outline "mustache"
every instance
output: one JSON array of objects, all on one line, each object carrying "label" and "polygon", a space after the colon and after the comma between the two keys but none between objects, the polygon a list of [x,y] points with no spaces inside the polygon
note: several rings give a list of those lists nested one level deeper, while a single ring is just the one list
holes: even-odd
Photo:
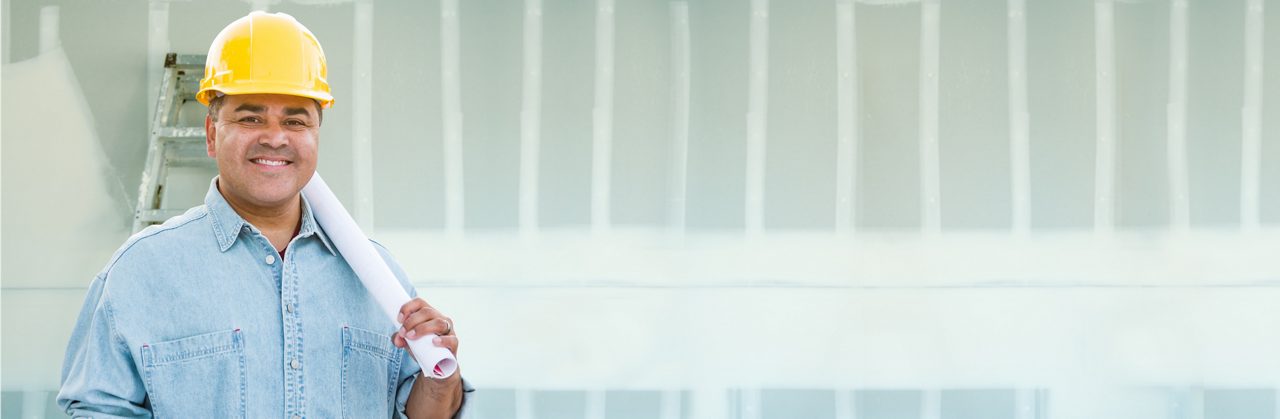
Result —
[{"label": "mustache", "polygon": [[297,152],[291,147],[286,145],[278,148],[273,148],[260,145],[254,145],[249,151],[248,155],[252,158],[268,157],[273,158],[277,158],[291,161],[295,161],[297,157]]}]

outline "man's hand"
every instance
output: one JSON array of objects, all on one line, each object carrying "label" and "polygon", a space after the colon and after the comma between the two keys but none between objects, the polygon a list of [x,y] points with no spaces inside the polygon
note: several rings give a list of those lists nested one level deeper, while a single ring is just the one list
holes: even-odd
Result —
[{"label": "man's hand", "polygon": [[[446,347],[456,358],[459,342],[453,327],[453,321],[432,307],[424,299],[416,298],[401,306],[398,319],[402,326],[392,338],[394,346],[408,349],[407,340],[416,340],[424,336],[432,334],[439,335],[431,341],[435,346]],[[463,403],[460,370],[449,377],[442,379],[434,379],[424,370],[411,390],[406,406],[406,415],[412,419],[427,418],[452,418]]]},{"label": "man's hand", "polygon": [[415,340],[430,334],[439,335],[431,341],[435,346],[447,348],[456,358],[459,341],[453,330],[453,321],[428,304],[424,299],[415,298],[403,305],[400,309],[398,319],[402,326],[392,338],[394,346],[407,349],[407,340]]}]

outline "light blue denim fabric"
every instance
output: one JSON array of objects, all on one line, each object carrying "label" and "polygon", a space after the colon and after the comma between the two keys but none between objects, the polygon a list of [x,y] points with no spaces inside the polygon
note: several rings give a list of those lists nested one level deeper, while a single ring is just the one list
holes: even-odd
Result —
[{"label": "light blue denim fabric", "polygon": [[[407,352],[392,345],[391,336],[397,327],[388,320],[317,225],[304,199],[301,230],[288,246],[284,261],[261,232],[238,215],[218,191],[215,177],[203,205],[132,236],[92,281],[66,353],[57,403],[73,417],[244,418],[348,418],[403,417],[404,406],[419,369]],[[416,296],[404,272],[384,248],[376,246],[405,288]]]}]

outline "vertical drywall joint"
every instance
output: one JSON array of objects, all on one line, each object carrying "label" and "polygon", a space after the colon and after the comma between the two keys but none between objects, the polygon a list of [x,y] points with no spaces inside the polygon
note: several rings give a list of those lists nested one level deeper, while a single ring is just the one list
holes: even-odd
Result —
[{"label": "vertical drywall joint", "polygon": [[462,237],[465,220],[464,202],[463,155],[463,117],[460,98],[459,49],[459,33],[460,29],[458,0],[441,0],[441,27],[442,103],[444,172],[445,194],[445,229],[448,234],[455,237]]},{"label": "vertical drywall joint", "polygon": [[922,0],[919,96],[920,104],[919,126],[920,148],[920,167],[922,202],[922,231],[928,235],[937,234],[941,228],[940,185],[939,128],[940,0]]},{"label": "vertical drywall joint", "polygon": [[837,154],[836,159],[835,224],[837,233],[843,235],[851,233],[855,230],[856,216],[856,196],[858,149],[859,144],[858,105],[859,86],[856,59],[856,35],[855,4],[854,0],[837,0],[836,9],[836,34],[837,118]]},{"label": "vertical drywall joint", "polygon": [[532,392],[528,389],[517,389],[515,392],[515,419],[534,419],[533,397]]},{"label": "vertical drywall joint", "polygon": [[941,391],[936,389],[928,389],[922,391],[921,404],[921,419],[941,419],[942,415],[941,396]]},{"label": "vertical drywall joint", "polygon": [[750,47],[749,70],[746,159],[745,218],[745,231],[750,238],[760,235],[763,230],[765,159],[767,135],[768,99],[768,66],[769,0],[751,0],[749,43]]},{"label": "vertical drywall joint", "polygon": [[374,5],[373,0],[356,0],[354,6],[354,83],[352,95],[353,128],[353,179],[355,200],[354,217],[363,231],[370,232],[374,229],[372,121],[372,40]]},{"label": "vertical drywall joint", "polygon": [[49,398],[50,392],[46,391],[28,389],[22,391],[21,408],[21,418],[44,418],[48,417],[47,412],[47,407],[49,404]]},{"label": "vertical drywall joint", "polygon": [[594,389],[586,391],[584,419],[606,419],[606,391],[603,389]]},{"label": "vertical drywall joint", "polygon": [[857,419],[856,391],[848,389],[835,389],[835,419]]},{"label": "vertical drywall joint", "polygon": [[1114,229],[1114,213],[1116,206],[1115,184],[1116,156],[1115,72],[1114,37],[1114,0],[1095,0],[1096,131],[1094,215],[1095,232],[1108,233]]},{"label": "vertical drywall joint", "polygon": [[692,391],[692,399],[690,407],[690,417],[693,419],[718,419],[731,417],[729,392],[722,388],[707,386],[700,386]]},{"label": "vertical drywall joint", "polygon": [[1170,7],[1170,34],[1169,97],[1167,107],[1167,158],[1170,207],[1170,228],[1176,231],[1186,231],[1190,225],[1190,213],[1189,182],[1186,150],[1188,66],[1188,0],[1172,0]]},{"label": "vertical drywall joint", "polygon": [[146,96],[148,101],[145,126],[151,127],[155,113],[162,78],[164,77],[164,60],[170,48],[169,26],[170,6],[168,0],[150,0],[148,11],[148,39],[146,64],[147,84]]},{"label": "vertical drywall joint", "polygon": [[1007,11],[1008,51],[1009,118],[1011,171],[1012,230],[1016,235],[1024,236],[1029,233],[1031,220],[1030,207],[1030,149],[1026,31],[1026,0],[1008,0]]},{"label": "vertical drywall joint", "polygon": [[535,236],[538,232],[539,184],[540,162],[542,66],[542,0],[524,0],[524,39],[522,85],[522,102],[520,114],[520,142],[521,146],[519,182],[519,228],[523,237],[528,238]]},{"label": "vertical drywall joint", "polygon": [[1038,419],[1038,391],[1037,389],[1032,389],[1024,388],[1015,390],[1015,415],[1016,419]]},{"label": "vertical drywall joint", "polygon": [[671,124],[672,154],[670,188],[670,198],[668,210],[669,228],[677,234],[682,235],[686,230],[688,173],[688,153],[690,106],[690,32],[688,10],[688,3],[684,1],[671,1],[669,5],[670,20],[671,64]]},{"label": "vertical drywall joint", "polygon": [[1169,412],[1170,419],[1205,419],[1204,410],[1205,405],[1204,400],[1204,390],[1200,388],[1185,388],[1181,389],[1172,390],[1170,395]]},{"label": "vertical drywall joint", "polygon": [[659,419],[678,419],[682,417],[682,408],[681,391],[668,389],[661,392],[660,400]]},{"label": "vertical drywall joint", "polygon": [[1264,55],[1263,40],[1265,16],[1263,0],[1247,0],[1245,23],[1244,101],[1242,110],[1241,201],[1241,226],[1244,231],[1256,231],[1260,224],[1260,203],[1261,185],[1260,172],[1262,151],[1261,144],[1263,93],[1263,77]]},{"label": "vertical drywall joint", "polygon": [[609,231],[611,224],[612,147],[613,137],[614,43],[615,10],[613,0],[597,0],[596,8],[595,81],[595,95],[592,113],[593,129],[591,204],[592,233],[604,233]]},{"label": "vertical drywall joint", "polygon": [[737,391],[739,396],[738,401],[739,413],[738,418],[743,419],[762,419],[762,409],[761,390],[757,388],[744,388]]}]

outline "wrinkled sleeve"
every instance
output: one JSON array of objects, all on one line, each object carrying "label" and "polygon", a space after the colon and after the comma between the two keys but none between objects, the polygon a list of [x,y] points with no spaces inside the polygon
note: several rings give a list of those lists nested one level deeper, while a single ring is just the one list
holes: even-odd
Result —
[{"label": "wrinkled sleeve", "polygon": [[56,400],[58,405],[69,415],[75,418],[128,418],[151,417],[151,413],[146,405],[146,391],[130,352],[115,328],[111,303],[105,290],[105,278],[101,275],[94,279],[89,288],[66,350],[61,377],[61,387]]},{"label": "wrinkled sleeve", "polygon": [[[395,419],[407,419],[405,412],[409,395],[420,371],[420,367],[412,358],[408,351],[400,351],[402,358],[398,386],[396,392],[396,404]],[[412,298],[417,298],[418,294],[400,265],[396,262],[387,249],[377,242],[373,242],[384,260],[400,282]],[[462,381],[463,392],[462,403],[453,418],[461,418],[468,409],[468,401],[475,390],[464,377]]]},{"label": "wrinkled sleeve", "polygon": [[[396,419],[407,419],[405,412],[408,399],[413,386],[419,378],[419,368],[415,362],[411,359],[405,359],[402,364],[401,379],[396,396]],[[460,377],[463,390],[462,400],[458,410],[452,417],[456,419],[464,418],[470,404],[469,400],[476,389],[464,378]],[[406,351],[405,357],[409,358]]]}]

